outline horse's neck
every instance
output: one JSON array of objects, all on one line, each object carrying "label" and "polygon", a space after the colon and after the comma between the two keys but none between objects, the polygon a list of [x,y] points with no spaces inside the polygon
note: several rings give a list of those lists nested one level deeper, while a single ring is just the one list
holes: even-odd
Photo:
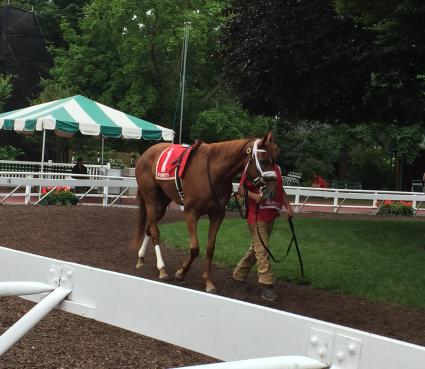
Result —
[{"label": "horse's neck", "polygon": [[246,147],[250,140],[251,139],[246,139],[242,140],[237,140],[211,144],[209,154],[209,159],[216,171],[215,175],[223,180],[230,179],[243,170],[246,156]]}]

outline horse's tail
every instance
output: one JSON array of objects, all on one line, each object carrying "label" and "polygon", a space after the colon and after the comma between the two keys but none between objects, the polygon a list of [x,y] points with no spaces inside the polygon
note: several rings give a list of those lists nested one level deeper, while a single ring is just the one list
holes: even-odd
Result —
[{"label": "horse's tail", "polygon": [[134,239],[132,243],[132,248],[137,249],[139,249],[144,239],[146,230],[146,213],[147,215],[146,209],[146,205],[142,195],[141,194],[139,189],[138,188],[137,195],[137,199],[139,203],[139,207],[138,218],[136,233]]}]

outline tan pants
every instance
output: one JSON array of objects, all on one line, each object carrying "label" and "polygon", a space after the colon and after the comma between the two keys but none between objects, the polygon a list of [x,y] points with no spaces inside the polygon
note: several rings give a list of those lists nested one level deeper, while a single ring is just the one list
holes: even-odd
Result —
[{"label": "tan pants", "polygon": [[238,263],[233,273],[233,278],[240,281],[245,281],[250,271],[256,262],[257,266],[258,276],[259,283],[266,285],[272,285],[273,283],[272,269],[268,254],[263,245],[259,237],[258,232],[259,232],[262,240],[268,248],[269,238],[272,231],[274,222],[264,223],[266,222],[258,222],[258,231],[257,228],[257,224],[249,224],[249,227],[251,235],[251,245],[244,257]]}]

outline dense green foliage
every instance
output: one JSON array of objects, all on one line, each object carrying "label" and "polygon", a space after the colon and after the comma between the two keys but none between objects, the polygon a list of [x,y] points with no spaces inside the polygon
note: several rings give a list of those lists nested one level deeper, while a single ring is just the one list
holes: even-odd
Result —
[{"label": "dense green foliage", "polygon": [[244,0],[234,0],[231,9],[232,15],[223,38],[226,73],[245,107],[252,112],[270,115],[280,115],[294,120],[303,119],[327,121],[359,121],[362,117],[361,107],[370,75],[366,58],[369,52],[368,32],[355,27],[352,19],[339,19],[330,1],[326,0],[299,1],[295,0],[259,0],[247,6]]},{"label": "dense green foliage", "polygon": [[379,209],[377,214],[380,215],[384,215],[405,216],[413,216],[414,214],[414,209],[412,208],[412,204],[410,204],[403,202],[398,202],[386,201]]},{"label": "dense green foliage", "polygon": [[6,146],[0,147],[0,160],[15,160],[24,153],[19,149],[9,145]]},{"label": "dense green foliage", "polygon": [[227,73],[243,103],[250,111],[270,115],[282,115],[289,118],[339,122],[383,121],[410,124],[424,121],[424,108],[425,32],[422,26],[425,15],[425,5],[420,0],[395,2],[390,0],[372,3],[361,0],[342,0],[336,1],[341,16],[337,13],[333,1],[325,0],[300,1],[296,0],[257,1],[248,7],[243,0],[233,0],[231,9],[232,15],[223,39]]},{"label": "dense green foliage", "polygon": [[[185,122],[193,122],[201,111],[209,107],[217,96],[213,93],[221,78],[219,58],[215,57],[217,46],[218,30],[222,22],[220,15],[224,1],[200,1],[195,4],[189,0],[180,2],[151,0],[143,2],[141,7],[139,1],[129,0],[110,1],[94,0],[85,8],[84,17],[79,23],[79,33],[66,22],[62,22],[62,29],[69,48],[55,50],[55,66],[52,71],[52,76],[62,85],[66,86],[72,84],[81,94],[149,120],[171,127],[176,113],[176,100],[178,96],[182,39],[184,21],[191,23],[188,58],[186,106],[191,107],[185,111]],[[190,125],[185,128],[186,138]],[[218,95],[226,96],[217,90]]]},{"label": "dense green foliage", "polygon": [[69,191],[53,191],[53,192],[44,198],[40,203],[40,204],[45,205],[76,205],[78,202],[78,200],[74,193],[73,193]]},{"label": "dense green foliage", "polygon": [[388,121],[394,121],[406,123],[413,123],[424,120],[425,60],[425,30],[423,26],[425,18],[425,3],[420,0],[388,0],[376,2],[361,0],[335,0],[338,11],[346,18],[353,19],[358,25],[371,31],[374,36],[372,40],[373,53],[369,58],[371,62],[371,81],[369,90],[371,106],[375,110],[370,113],[382,117]]},{"label": "dense green foliage", "polygon": [[8,75],[1,75],[0,73],[0,111],[2,111],[7,101],[10,97],[11,96],[13,91],[13,87],[11,82],[12,78],[12,76]]},{"label": "dense green foliage", "polygon": [[[425,276],[422,271],[425,260],[424,245],[424,221],[324,219],[311,218],[296,218],[294,221],[298,239],[304,261],[305,274],[312,287],[350,294],[376,301],[383,301],[425,308],[425,293],[423,287],[425,283]],[[249,247],[249,233],[245,221],[238,219],[226,219],[219,231],[214,259],[217,262],[233,268]],[[277,259],[283,261],[273,265],[274,274],[278,279],[296,282],[300,281],[299,265],[295,250],[291,251],[287,259],[283,260],[290,237],[289,226],[280,219],[271,238],[271,248]],[[188,251],[188,240],[186,226],[184,222],[161,225],[161,236],[169,244]],[[205,255],[207,229],[208,221],[202,220],[199,225],[201,255]]]}]

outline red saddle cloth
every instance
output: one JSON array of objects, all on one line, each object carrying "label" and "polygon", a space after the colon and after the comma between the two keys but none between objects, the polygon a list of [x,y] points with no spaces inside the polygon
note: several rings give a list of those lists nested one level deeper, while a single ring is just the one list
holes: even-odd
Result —
[{"label": "red saddle cloth", "polygon": [[182,178],[189,157],[192,150],[193,146],[188,147],[175,144],[172,144],[160,154],[159,158],[156,165],[156,178],[160,180],[168,180],[175,179],[175,169],[180,161],[180,166],[178,175]]}]

